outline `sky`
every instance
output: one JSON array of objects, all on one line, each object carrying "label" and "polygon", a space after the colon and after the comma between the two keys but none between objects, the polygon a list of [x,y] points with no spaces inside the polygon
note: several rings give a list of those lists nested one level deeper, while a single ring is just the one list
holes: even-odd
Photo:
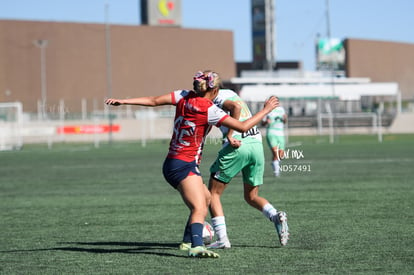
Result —
[{"label": "sky", "polygon": [[[277,61],[301,61],[305,70],[315,70],[315,39],[318,34],[322,37],[327,37],[328,29],[327,13],[329,16],[331,38],[351,38],[409,43],[414,44],[414,0],[275,0],[275,55]],[[121,25],[141,25],[140,11],[140,0],[0,0],[0,20],[24,20],[91,23],[107,23]],[[182,0],[182,28],[229,30],[233,32],[234,44],[234,57],[236,62],[252,62],[251,13],[251,0]]]}]

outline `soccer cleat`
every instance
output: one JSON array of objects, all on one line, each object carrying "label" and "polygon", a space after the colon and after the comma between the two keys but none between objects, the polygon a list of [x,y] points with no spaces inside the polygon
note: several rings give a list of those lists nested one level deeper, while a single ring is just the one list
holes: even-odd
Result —
[{"label": "soccer cleat", "polygon": [[231,244],[228,240],[223,242],[217,241],[216,241],[206,246],[207,248],[212,249],[226,249],[231,248]]},{"label": "soccer cleat", "polygon": [[282,246],[286,246],[289,239],[289,234],[288,230],[287,217],[286,213],[282,211],[278,211],[277,215],[274,222],[275,226],[279,239],[280,243]]},{"label": "soccer cleat", "polygon": [[184,251],[188,251],[191,247],[191,243],[187,243],[183,242],[179,245],[179,250]]},{"label": "soccer cleat", "polygon": [[206,249],[204,246],[198,246],[196,247],[190,248],[188,251],[188,256],[192,257],[205,258],[217,258],[221,257],[216,253]]}]

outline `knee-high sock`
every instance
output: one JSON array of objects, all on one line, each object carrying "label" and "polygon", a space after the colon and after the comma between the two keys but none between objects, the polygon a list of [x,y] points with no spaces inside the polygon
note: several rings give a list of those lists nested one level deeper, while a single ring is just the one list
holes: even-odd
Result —
[{"label": "knee-high sock", "polygon": [[202,237],[203,228],[203,224],[199,223],[194,223],[190,225],[191,231],[191,239],[192,247],[202,246],[204,245]]},{"label": "knee-high sock", "polygon": [[217,237],[217,241],[222,242],[226,241],[228,240],[227,233],[226,225],[224,216],[218,216],[211,219],[213,228]]},{"label": "knee-high sock", "polygon": [[277,215],[277,211],[272,204],[268,203],[263,207],[262,212],[264,216],[272,221],[274,221],[274,217],[278,216]]},{"label": "knee-high sock", "polygon": [[190,222],[190,216],[189,216],[184,230],[183,237],[183,242],[186,243],[191,243],[191,230],[189,222]]}]

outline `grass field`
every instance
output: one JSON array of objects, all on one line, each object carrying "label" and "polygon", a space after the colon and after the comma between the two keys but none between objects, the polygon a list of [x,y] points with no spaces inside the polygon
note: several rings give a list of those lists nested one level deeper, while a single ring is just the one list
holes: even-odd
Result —
[{"label": "grass field", "polygon": [[[342,136],[336,144],[328,144],[328,137],[291,137],[291,152],[295,157],[282,162],[288,170],[279,178],[273,178],[268,164],[260,194],[288,213],[291,239],[287,247],[279,247],[274,227],[261,213],[248,206],[243,200],[241,177],[236,177],[225,192],[223,199],[232,249],[219,251],[221,259],[191,259],[177,249],[188,213],[179,196],[163,179],[161,168],[168,146],[167,141],[149,142],[145,148],[137,143],[116,143],[95,148],[90,144],[57,144],[49,151],[46,145],[27,145],[20,151],[0,153],[0,274],[258,274],[414,274],[414,135],[385,135],[383,143],[378,143],[375,136]],[[208,168],[220,147],[208,140],[201,166],[204,178],[208,178]],[[265,147],[268,161],[270,151]]]}]

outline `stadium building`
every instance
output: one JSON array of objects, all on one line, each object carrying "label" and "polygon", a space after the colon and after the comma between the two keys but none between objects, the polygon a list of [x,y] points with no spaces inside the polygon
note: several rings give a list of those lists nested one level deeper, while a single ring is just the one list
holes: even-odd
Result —
[{"label": "stadium building", "polygon": [[[146,95],[161,95],[174,89],[191,88],[192,76],[195,71],[202,69],[213,69],[220,73],[226,85],[240,93],[248,102],[250,97],[262,102],[264,97],[277,91],[290,90],[290,94],[281,95],[285,105],[289,104],[290,115],[297,118],[297,127],[315,127],[318,122],[317,111],[325,113],[320,101],[347,101],[332,106],[334,112],[374,112],[379,103],[385,104],[383,124],[389,127],[400,110],[413,109],[414,92],[414,44],[346,38],[341,41],[340,55],[336,55],[335,68],[330,71],[324,55],[317,52],[318,67],[316,72],[304,72],[300,62],[269,62],[275,57],[267,49],[274,46],[268,38],[271,31],[262,32],[267,26],[258,21],[252,22],[253,59],[251,63],[237,63],[234,59],[233,32],[224,30],[185,29],[181,27],[181,11],[164,13],[142,0],[142,11],[143,25],[121,25],[7,20],[0,20],[0,102],[21,102],[24,115],[23,122],[35,121],[35,128],[43,127],[42,121],[47,119],[48,133],[66,134],[65,130],[56,130],[57,125],[81,125],[95,119],[107,119],[109,110],[103,104],[105,97],[136,97]],[[113,136],[125,139],[138,137],[120,131]],[[252,5],[252,21],[257,8],[263,8],[260,1],[254,1],[256,6]],[[123,116],[109,113],[109,117],[118,118]],[[177,10],[181,1],[173,1]],[[362,92],[364,85],[369,88],[367,93]],[[311,120],[302,120],[307,116],[314,116]],[[220,43],[205,43],[205,41],[220,41]],[[291,127],[296,127],[293,118]],[[330,94],[324,96],[321,91]],[[6,114],[1,115],[5,121]],[[34,133],[33,129],[26,134]]]}]

